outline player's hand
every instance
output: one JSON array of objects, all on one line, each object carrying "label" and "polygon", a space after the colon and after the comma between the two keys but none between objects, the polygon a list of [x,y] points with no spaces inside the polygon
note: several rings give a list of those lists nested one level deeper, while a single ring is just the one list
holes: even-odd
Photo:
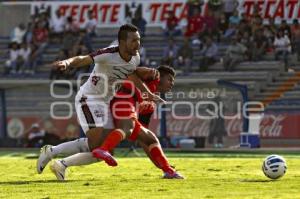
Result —
[{"label": "player's hand", "polygon": [[152,101],[143,101],[139,106],[139,112],[142,113],[150,113],[154,111],[155,110],[155,106],[156,106],[154,102]]},{"label": "player's hand", "polygon": [[67,69],[69,66],[70,65],[68,61],[66,60],[62,60],[64,61],[59,61],[55,62],[52,64],[53,68],[57,69],[58,70],[64,71],[67,70]]}]

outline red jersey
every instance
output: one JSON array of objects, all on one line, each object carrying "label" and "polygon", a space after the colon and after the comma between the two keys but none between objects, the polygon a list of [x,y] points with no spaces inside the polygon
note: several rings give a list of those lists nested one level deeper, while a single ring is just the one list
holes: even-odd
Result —
[{"label": "red jersey", "polygon": [[34,39],[36,43],[43,43],[47,41],[48,37],[48,30],[44,28],[37,28],[33,30],[34,34]]},{"label": "red jersey", "polygon": [[193,16],[188,18],[188,21],[187,30],[185,34],[185,36],[189,36],[188,37],[192,36],[197,33],[202,31],[204,26],[204,18],[200,15],[196,15],[198,16]]},{"label": "red jersey", "polygon": [[179,19],[175,16],[171,17],[173,18],[168,18],[166,24],[167,22],[167,26],[169,30],[174,30],[175,28],[178,24],[179,23]]},{"label": "red jersey", "polygon": [[[141,91],[130,83],[126,82],[122,86],[118,91],[113,99],[111,100],[110,105],[112,114],[115,122],[119,120],[117,119],[124,118],[134,118],[138,119],[141,124],[147,128],[150,122],[150,119],[154,111],[154,104],[153,102],[145,101],[143,100]],[[157,79],[156,80],[145,82],[148,87],[150,91],[154,93],[157,92],[157,87],[160,81],[161,80]],[[137,113],[136,107],[139,106],[139,112]]]}]

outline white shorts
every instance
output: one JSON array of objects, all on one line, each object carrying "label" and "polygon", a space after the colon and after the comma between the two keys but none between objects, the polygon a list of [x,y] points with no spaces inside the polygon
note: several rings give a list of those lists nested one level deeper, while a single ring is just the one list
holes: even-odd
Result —
[{"label": "white shorts", "polygon": [[112,116],[110,109],[109,103],[102,101],[98,97],[97,99],[82,95],[80,91],[76,94],[75,101],[75,107],[79,124],[80,124],[85,134],[86,134],[88,130],[97,127],[102,127],[105,129],[113,129],[114,127]]}]

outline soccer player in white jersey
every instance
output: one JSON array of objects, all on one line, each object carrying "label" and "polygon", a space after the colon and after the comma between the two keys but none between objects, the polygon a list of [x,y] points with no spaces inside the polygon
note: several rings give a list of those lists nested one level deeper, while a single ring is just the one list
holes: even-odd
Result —
[{"label": "soccer player in white jersey", "polygon": [[[119,46],[111,47],[97,50],[89,55],[83,56],[78,56],[54,63],[54,67],[65,70],[71,67],[74,68],[95,64],[95,66],[86,83],[80,87],[75,99],[75,106],[78,120],[82,128],[86,135],[87,139],[79,139],[75,141],[66,143],[56,146],[46,146],[42,148],[41,153],[37,162],[37,172],[41,173],[53,156],[58,153],[75,154],[59,161],[55,161],[50,167],[58,179],[63,180],[65,169],[69,166],[84,165],[99,161],[89,152],[79,153],[82,151],[90,151],[101,144],[108,133],[114,129],[112,118],[109,106],[109,102],[113,96],[114,91],[113,86],[119,80],[126,79],[129,74],[130,79],[142,92],[146,92],[149,100],[159,101],[163,101],[161,98],[153,94],[143,83],[139,78],[145,76],[155,76],[157,71],[143,67],[135,68],[140,64],[140,59],[138,51],[140,46],[140,36],[136,27],[130,24],[125,24],[119,28],[118,36]],[[102,160],[109,161],[114,160],[112,156],[104,150]]]}]

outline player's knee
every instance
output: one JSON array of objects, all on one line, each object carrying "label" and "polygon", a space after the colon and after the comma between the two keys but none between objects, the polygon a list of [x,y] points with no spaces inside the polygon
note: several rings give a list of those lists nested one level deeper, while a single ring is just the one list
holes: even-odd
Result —
[{"label": "player's knee", "polygon": [[92,150],[100,146],[101,144],[101,137],[102,129],[100,128],[93,128],[89,130],[86,135],[88,139],[88,141],[89,149]]},{"label": "player's knee", "polygon": [[142,128],[142,132],[139,137],[139,138],[142,142],[148,146],[149,146],[153,144],[158,143],[159,145],[159,142],[155,135],[149,130],[144,128]]},{"label": "player's knee", "polygon": [[132,133],[134,128],[134,124],[133,120],[127,119],[129,120],[122,120],[120,123],[118,128],[120,128],[125,132],[126,136],[127,139],[131,134]]}]

